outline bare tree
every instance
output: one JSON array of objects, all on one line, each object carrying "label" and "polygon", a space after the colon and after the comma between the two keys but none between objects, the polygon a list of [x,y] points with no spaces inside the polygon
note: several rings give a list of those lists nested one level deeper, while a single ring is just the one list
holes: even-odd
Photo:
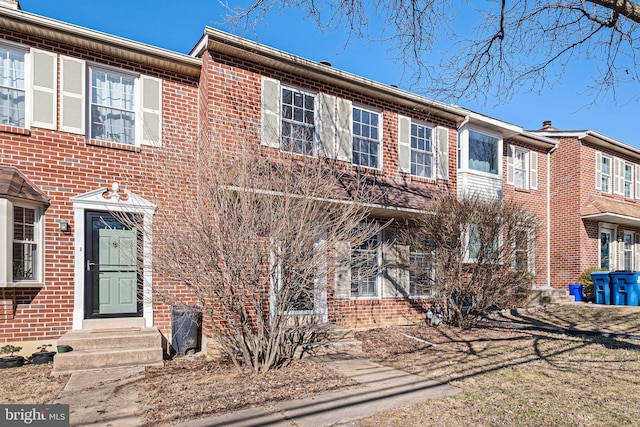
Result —
[{"label": "bare tree", "polygon": [[[154,218],[153,230],[144,230],[153,241],[154,295],[167,303],[178,304],[195,297],[204,315],[205,333],[217,341],[219,350],[239,366],[243,364],[261,372],[276,367],[293,356],[313,336],[314,326],[322,321],[322,304],[326,304],[327,280],[335,264],[335,244],[347,240],[358,245],[379,228],[376,224],[363,222],[369,214],[370,193],[360,179],[341,170],[330,161],[297,156],[284,153],[271,157],[256,147],[235,149],[249,144],[222,147],[208,138],[194,144],[189,157],[166,150],[162,162],[155,163],[153,178],[157,188],[168,189],[181,182],[181,188],[170,191],[174,203],[160,208]],[[132,227],[142,230],[141,224],[131,223]],[[182,285],[190,292],[177,292]],[[136,218],[126,217],[121,221],[132,221]]]},{"label": "bare tree", "polygon": [[432,276],[422,275],[423,280],[433,280],[431,286],[437,294],[446,298],[450,321],[459,327],[470,328],[484,315],[491,310],[512,307],[522,303],[533,285],[533,259],[535,240],[535,218],[517,205],[476,194],[463,196],[445,195],[436,200],[429,210],[415,219],[413,226],[405,235],[403,239],[414,252],[431,255],[431,263],[421,259],[421,265],[411,266],[412,270],[428,264],[435,271]]},{"label": "bare tree", "polygon": [[323,29],[338,27],[346,28],[350,37],[377,39],[386,44],[412,74],[414,84],[420,84],[430,96],[453,100],[465,96],[485,100],[488,95],[507,101],[517,91],[525,89],[539,91],[560,81],[567,66],[580,57],[598,65],[591,75],[593,82],[591,88],[594,99],[607,94],[616,96],[616,88],[623,84],[639,81],[637,52],[640,17],[640,3],[623,0],[577,0],[547,1],[541,0],[493,1],[481,3],[407,0],[343,1],[339,2],[308,0],[257,0],[247,9],[231,9],[229,20],[242,26],[264,21],[269,12],[295,8],[305,11]]}]

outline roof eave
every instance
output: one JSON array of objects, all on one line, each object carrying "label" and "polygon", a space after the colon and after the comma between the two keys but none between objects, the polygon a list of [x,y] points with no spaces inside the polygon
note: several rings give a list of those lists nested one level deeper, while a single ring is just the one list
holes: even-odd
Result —
[{"label": "roof eave", "polygon": [[199,77],[201,66],[201,59],[179,53],[78,26],[18,10],[7,8],[0,8],[0,26],[3,28],[43,38],[115,57],[121,59],[134,62],[193,77]]}]

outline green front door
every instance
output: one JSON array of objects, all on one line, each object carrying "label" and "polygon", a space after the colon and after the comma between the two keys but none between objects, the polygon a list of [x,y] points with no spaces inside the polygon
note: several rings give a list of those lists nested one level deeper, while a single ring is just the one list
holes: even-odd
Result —
[{"label": "green front door", "polygon": [[87,216],[88,233],[86,257],[87,275],[87,317],[137,316],[140,312],[140,307],[138,295],[139,285],[137,264],[139,260],[138,247],[138,234],[136,230],[119,221],[111,215],[105,213],[89,212]]}]

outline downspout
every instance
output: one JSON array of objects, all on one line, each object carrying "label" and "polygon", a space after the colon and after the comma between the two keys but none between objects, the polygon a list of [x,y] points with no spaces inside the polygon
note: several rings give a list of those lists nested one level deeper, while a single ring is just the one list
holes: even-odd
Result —
[{"label": "downspout", "polygon": [[547,282],[546,286],[550,288],[551,286],[551,218],[551,212],[550,205],[551,199],[550,195],[551,185],[551,155],[558,147],[557,143],[547,154],[547,196],[546,194],[547,202],[546,224],[547,250]]}]

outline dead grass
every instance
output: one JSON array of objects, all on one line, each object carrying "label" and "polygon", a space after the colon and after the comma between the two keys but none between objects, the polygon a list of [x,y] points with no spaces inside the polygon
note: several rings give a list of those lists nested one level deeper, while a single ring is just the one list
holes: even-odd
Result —
[{"label": "dead grass", "polygon": [[[489,328],[461,331],[446,327],[416,327],[412,328],[387,328],[361,332],[357,335],[363,342],[365,356],[387,365],[460,387],[464,392],[454,396],[382,413],[352,423],[359,426],[416,426],[433,425],[472,426],[617,426],[640,425],[640,340],[559,334],[546,331],[530,331]],[[141,385],[141,409],[148,425],[169,425],[177,422],[265,404],[270,402],[305,397],[350,386],[351,382],[321,364],[308,360],[294,361],[288,366],[257,377],[248,371],[239,373],[232,367],[189,358],[167,362],[165,368],[149,368]],[[631,307],[606,307],[590,305],[565,305],[536,310],[522,310],[516,313],[503,313],[496,318],[505,321],[640,334],[640,309]],[[68,377],[52,377],[48,365],[31,366],[0,370],[0,403],[51,403],[64,386]],[[433,346],[408,338],[403,333],[437,344]]]},{"label": "dead grass", "polygon": [[42,364],[40,365],[25,365],[21,367],[5,369],[0,369],[0,403],[9,404],[51,404],[62,390],[69,379],[69,375],[57,376],[51,376],[52,364]]}]

